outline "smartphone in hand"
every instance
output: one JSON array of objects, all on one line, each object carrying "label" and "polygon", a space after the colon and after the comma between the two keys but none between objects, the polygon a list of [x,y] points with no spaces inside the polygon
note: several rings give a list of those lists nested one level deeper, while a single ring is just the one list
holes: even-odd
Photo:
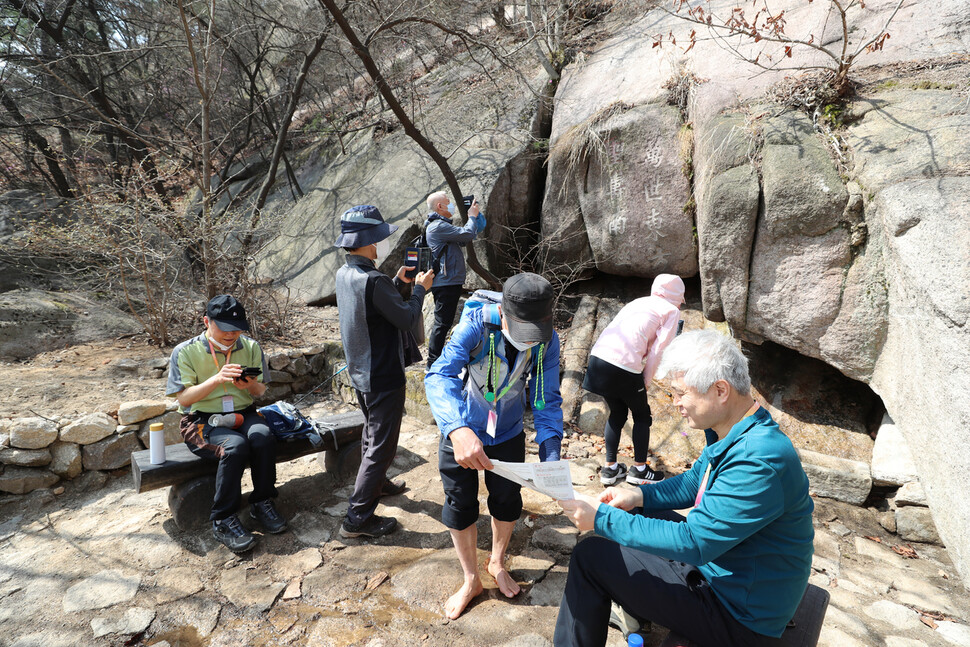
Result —
[{"label": "smartphone in hand", "polygon": [[408,247],[405,251],[405,255],[404,266],[407,268],[405,272],[405,277],[412,280],[419,272],[423,272],[430,269],[431,261],[431,252],[430,248],[424,247]]}]

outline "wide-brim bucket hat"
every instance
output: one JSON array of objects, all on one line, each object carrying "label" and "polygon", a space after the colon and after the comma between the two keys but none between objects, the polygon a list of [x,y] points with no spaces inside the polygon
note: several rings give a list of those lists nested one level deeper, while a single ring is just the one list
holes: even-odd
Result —
[{"label": "wide-brim bucket hat", "polygon": [[386,223],[377,207],[370,205],[359,205],[346,210],[341,217],[341,234],[333,245],[336,247],[354,249],[377,243],[387,238],[398,229],[398,226]]}]

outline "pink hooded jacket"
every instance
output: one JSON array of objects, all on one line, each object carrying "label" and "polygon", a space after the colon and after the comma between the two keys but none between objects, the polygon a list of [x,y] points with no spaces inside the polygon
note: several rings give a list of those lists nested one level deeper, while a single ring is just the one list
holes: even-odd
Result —
[{"label": "pink hooded jacket", "polygon": [[625,305],[603,332],[591,350],[591,355],[632,373],[642,373],[645,385],[648,389],[656,371],[663,351],[675,336],[679,315],[679,307],[684,301],[685,286],[681,278],[670,274],[662,274],[657,276],[652,285],[651,296],[637,299]]}]

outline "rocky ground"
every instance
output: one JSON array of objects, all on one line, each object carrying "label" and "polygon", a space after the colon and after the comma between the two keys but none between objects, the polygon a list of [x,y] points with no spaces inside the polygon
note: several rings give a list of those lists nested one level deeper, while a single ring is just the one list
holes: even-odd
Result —
[{"label": "rocky ground", "polygon": [[[332,482],[319,457],[305,457],[280,466],[280,509],[290,521],[290,531],[278,536],[262,536],[253,552],[236,557],[215,541],[205,528],[181,533],[171,521],[166,502],[167,489],[136,495],[125,469],[116,474],[88,473],[68,484],[60,495],[44,490],[0,501],[0,644],[5,647],[135,645],[177,646],[282,645],[492,645],[549,646],[571,550],[580,537],[549,498],[528,491],[525,495],[526,510],[515,531],[509,567],[524,591],[516,600],[503,600],[486,574],[486,592],[456,621],[447,621],[440,612],[443,601],[460,583],[461,574],[447,531],[439,520],[443,498],[436,467],[437,428],[407,417],[392,474],[407,479],[408,491],[384,501],[378,513],[396,516],[403,527],[388,537],[372,541],[342,540],[336,531],[345,510],[349,486]],[[816,498],[816,551],[812,581],[832,594],[820,644],[825,646],[884,645],[890,647],[970,645],[970,603],[943,549],[923,544],[900,546],[879,524],[874,511]],[[590,456],[572,461],[573,484],[591,494],[601,490],[596,471],[601,461],[597,439],[578,434],[568,439],[567,453]],[[480,521],[480,562],[487,557],[489,531],[486,517]],[[667,632],[658,626],[645,635],[647,645],[657,646]],[[316,414],[348,406],[326,401],[313,407]],[[611,629],[608,645],[625,645],[619,632]]]},{"label": "rocky ground", "polygon": [[[546,496],[525,492],[525,511],[515,530],[509,567],[524,591],[514,601],[504,600],[486,574],[486,592],[455,622],[443,618],[441,604],[460,583],[461,574],[448,532],[439,521],[443,497],[436,467],[437,428],[409,415],[391,474],[407,479],[409,490],[385,501],[378,513],[397,516],[403,529],[375,541],[342,540],[336,531],[346,508],[349,486],[325,472],[322,456],[305,457],[279,466],[280,509],[290,521],[290,532],[261,538],[253,552],[236,557],[215,541],[204,527],[183,533],[171,522],[166,489],[136,495],[127,468],[111,473],[89,472],[57,487],[21,496],[0,495],[0,647],[143,645],[179,647],[319,645],[380,647],[387,644],[549,646],[572,547],[581,537]],[[860,507],[816,497],[816,552],[812,582],[830,591],[831,601],[819,645],[832,646],[877,645],[889,647],[970,645],[970,601],[944,549],[928,544],[906,544],[885,529],[885,501]],[[30,409],[42,414],[73,410],[87,413],[123,400],[160,397],[161,377],[129,372],[124,361],[163,357],[168,353],[130,338],[63,349],[0,368],[14,395],[3,402],[3,416]],[[817,387],[805,382],[797,389],[762,394],[762,399],[800,446],[814,443],[812,433],[868,438],[863,429],[839,432],[829,419],[809,419],[805,412],[825,408],[805,401]],[[596,469],[602,464],[602,437],[569,431],[564,446],[577,488],[593,494],[601,490]],[[657,439],[665,437],[653,464],[672,475],[689,464],[679,450],[701,445],[671,426],[662,393],[651,393]],[[301,339],[285,344],[304,345],[334,337],[333,308],[300,312]],[[347,409],[349,405],[324,398],[303,410],[318,415]],[[480,521],[480,563],[486,560],[490,535],[486,517]],[[648,646],[659,645],[667,631],[657,626],[644,633]],[[610,630],[609,646],[625,644],[619,631]],[[842,443],[839,452],[855,453],[854,442]],[[763,384],[783,382],[778,375],[764,377]],[[856,400],[842,393],[847,408]],[[629,463],[630,446],[620,447]]]}]

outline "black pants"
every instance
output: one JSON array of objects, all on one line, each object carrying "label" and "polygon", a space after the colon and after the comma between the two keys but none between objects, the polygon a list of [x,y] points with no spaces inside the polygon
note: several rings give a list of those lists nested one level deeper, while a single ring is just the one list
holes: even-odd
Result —
[{"label": "black pants", "polygon": [[365,422],[361,437],[361,462],[356,479],[354,490],[349,500],[347,519],[350,524],[357,525],[367,520],[374,514],[387,473],[396,455],[402,419],[404,412],[406,386],[395,390],[382,392],[357,392],[358,401],[365,418]]},{"label": "black pants", "polygon": [[[611,602],[615,601],[631,615],[643,621],[651,621],[696,642],[702,647],[780,647],[781,640],[753,632],[736,620],[716,597],[708,583],[694,566],[668,560],[646,552],[626,547],[602,537],[594,536],[580,542],[573,551],[555,630],[553,643],[558,647],[600,647],[606,644]],[[673,519],[684,519],[674,512],[657,516]]]},{"label": "black pants", "polygon": [[[455,459],[453,446],[449,437],[442,435],[439,445],[439,471],[445,495],[445,503],[442,510],[442,523],[450,529],[462,531],[476,522],[479,517],[479,471],[460,466]],[[517,521],[523,508],[520,485],[486,470],[483,475],[488,493],[487,504],[490,516],[499,521]],[[521,434],[499,444],[483,447],[488,458],[509,462],[525,462],[525,433]]]},{"label": "black pants", "polygon": [[583,385],[586,390],[600,395],[604,398],[609,409],[609,417],[605,428],[604,435],[607,463],[616,462],[621,433],[630,411],[633,416],[633,425],[632,434],[634,449],[634,458],[636,463],[645,463],[647,458],[652,417],[647,398],[646,388],[642,375],[627,371],[595,356],[591,356]]},{"label": "black pants", "polygon": [[453,324],[463,289],[461,285],[448,285],[431,289],[435,304],[434,311],[434,325],[428,341],[428,357],[427,364],[429,368],[440,355],[442,351],[448,332]]},{"label": "black pants", "polygon": [[220,521],[236,513],[241,505],[241,479],[246,466],[250,467],[254,488],[248,499],[249,503],[255,503],[278,496],[275,486],[276,476],[276,452],[275,438],[262,417],[253,410],[244,413],[244,422],[237,430],[223,427],[211,427],[207,423],[201,432],[208,443],[222,446],[225,451],[224,456],[219,460],[212,451],[187,444],[193,453],[207,460],[218,461],[215,487],[216,491],[209,520]]}]

